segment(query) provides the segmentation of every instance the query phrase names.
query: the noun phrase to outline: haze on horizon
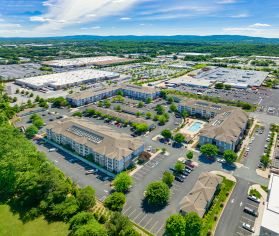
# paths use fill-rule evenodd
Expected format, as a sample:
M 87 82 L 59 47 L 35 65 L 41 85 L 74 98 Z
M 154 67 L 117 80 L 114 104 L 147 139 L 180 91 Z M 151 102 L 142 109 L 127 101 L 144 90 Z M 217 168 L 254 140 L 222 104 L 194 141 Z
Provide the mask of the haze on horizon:
M 170 1 L 160 0 L 51 0 L 44 1 L 40 0 L 0 0 L 0 37 L 29 37 L 75 35 L 189 35 L 243 35 L 275 38 L 279 38 L 279 0 L 274 0 L 263 1 L 261 0 L 174 0 Z

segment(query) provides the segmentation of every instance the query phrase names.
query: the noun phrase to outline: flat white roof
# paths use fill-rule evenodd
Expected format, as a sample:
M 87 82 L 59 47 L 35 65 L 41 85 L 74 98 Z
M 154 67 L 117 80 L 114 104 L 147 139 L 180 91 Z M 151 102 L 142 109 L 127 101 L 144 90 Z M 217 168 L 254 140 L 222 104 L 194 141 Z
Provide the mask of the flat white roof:
M 250 86 L 260 86 L 267 77 L 269 74 L 269 72 L 258 71 L 250 70 L 234 69 L 217 67 L 209 67 L 195 71 L 197 73 L 196 74 L 195 78 L 199 79 L 203 79 L 225 83 L 242 84 L 247 84 Z
M 55 86 L 61 86 L 69 84 L 72 84 L 93 79 L 99 79 L 117 76 L 119 76 L 119 74 L 118 73 L 99 70 L 91 69 L 87 69 L 83 70 L 78 70 L 59 73 L 44 75 L 20 79 L 16 80 L 26 84 L 32 85 L 35 87 L 41 87 L 50 85 Z
M 266 201 L 263 217 L 261 226 L 263 227 L 279 234 L 279 203 L 278 199 L 279 195 L 279 175 L 273 174 L 271 174 L 271 176 L 268 189 L 269 189 L 269 192 L 267 202 Z
M 168 83 L 180 84 L 184 85 L 182 84 L 187 85 L 208 87 L 213 83 L 210 80 L 198 79 L 185 75 L 183 76 L 181 76 L 181 77 L 169 80 Z
M 100 56 L 98 57 L 88 57 L 80 58 L 64 59 L 60 60 L 44 61 L 42 64 L 50 66 L 63 67 L 79 66 L 88 65 L 100 64 L 108 62 L 108 63 L 115 62 L 124 61 L 128 59 L 112 56 Z

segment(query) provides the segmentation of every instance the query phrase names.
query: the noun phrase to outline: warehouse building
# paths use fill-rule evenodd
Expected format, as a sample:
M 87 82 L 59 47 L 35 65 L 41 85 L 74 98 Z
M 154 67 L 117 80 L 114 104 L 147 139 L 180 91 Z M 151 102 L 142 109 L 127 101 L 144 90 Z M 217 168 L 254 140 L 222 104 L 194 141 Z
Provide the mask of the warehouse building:
M 268 189 L 268 196 L 266 201 L 264 205 L 265 205 L 262 219 L 260 231 L 260 235 L 267 236 L 279 236 L 279 223 L 278 225 L 279 219 L 279 204 L 278 200 L 279 192 L 279 175 L 273 174 L 272 172 L 270 179 Z
M 72 118 L 66 119 L 54 122 L 46 127 L 47 138 L 61 145 L 69 147 L 80 155 L 91 161 L 96 163 L 112 172 L 118 173 L 128 168 L 144 149 L 144 144 L 140 138 L 131 138 L 131 136 L 125 133 L 119 133 L 109 127 L 105 126 L 96 125 L 84 119 Z
M 260 87 L 269 74 L 268 72 L 258 71 L 249 70 L 233 69 L 217 67 L 206 67 L 206 68 L 196 71 L 196 72 L 193 76 L 194 78 L 200 80 L 198 79 L 208 80 L 214 82 L 224 83 L 236 88 L 242 88 L 244 89 L 250 87 Z
M 92 65 L 99 66 L 103 66 L 108 65 L 125 62 L 132 61 L 131 59 L 123 58 L 112 56 L 101 56 L 99 57 L 91 57 L 77 58 L 58 60 L 46 61 L 42 63 L 44 65 L 53 67 L 58 68 L 62 68 L 69 67 L 67 68 L 73 67 L 92 66 Z
M 18 79 L 14 82 L 17 84 L 24 87 L 27 87 L 38 90 L 44 88 L 49 87 L 55 90 L 71 87 L 83 84 L 90 83 L 95 83 L 99 81 L 115 79 L 121 76 L 117 73 L 99 70 L 89 69 L 83 70 L 78 70 L 59 73 L 45 75 L 32 77 L 22 79 Z
M 145 100 L 148 98 L 155 99 L 160 96 L 160 90 L 154 88 L 137 86 L 131 85 L 127 85 L 121 84 L 123 85 L 111 87 L 113 86 L 111 86 L 106 88 L 89 90 L 83 91 L 76 93 L 67 96 L 67 99 L 71 105 L 76 106 L 80 106 L 88 104 L 104 99 L 117 95 L 121 90 L 123 94 L 123 95 L 129 97 L 133 99 L 141 100 Z

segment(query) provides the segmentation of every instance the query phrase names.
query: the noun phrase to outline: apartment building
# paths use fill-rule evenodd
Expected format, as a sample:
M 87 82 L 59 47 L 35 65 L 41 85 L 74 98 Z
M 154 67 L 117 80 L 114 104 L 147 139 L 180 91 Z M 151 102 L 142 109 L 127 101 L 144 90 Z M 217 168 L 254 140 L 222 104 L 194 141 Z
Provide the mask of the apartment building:
M 69 118 L 54 122 L 46 127 L 47 138 L 57 143 L 73 150 L 80 155 L 87 158 L 87 159 L 96 163 L 110 171 L 115 173 L 119 173 L 129 167 L 133 162 L 144 150 L 144 142 L 139 138 L 132 138 L 128 135 L 124 133 L 120 133 L 115 131 L 109 127 L 105 126 L 96 125 L 86 120 L 77 118 Z
M 180 205 L 180 213 L 184 215 L 191 212 L 195 212 L 196 213 L 202 218 L 212 202 L 214 198 L 215 193 L 222 181 L 222 177 L 216 175 L 211 173 L 205 172 L 207 173 L 202 173 L 199 177 L 196 183 L 190 193 L 183 198 L 179 205 Z
M 122 84 L 124 85 L 116 86 L 112 87 L 112 86 L 104 88 L 83 91 L 76 93 L 67 96 L 67 99 L 71 105 L 76 106 L 80 106 L 88 104 L 104 99 L 114 96 L 118 94 L 118 92 L 122 91 L 123 95 L 137 100 L 145 100 L 148 98 L 155 99 L 160 96 L 160 90 L 148 87 L 143 87 L 131 85 L 126 85 Z
M 221 153 L 222 152 L 229 150 L 237 151 L 245 132 L 249 119 L 248 114 L 239 108 L 202 101 L 190 99 L 181 102 L 178 107 L 179 112 L 187 111 L 190 115 L 209 120 L 209 123 L 204 126 L 199 135 L 199 144 L 202 145 L 209 143 L 216 145 L 219 149 Z

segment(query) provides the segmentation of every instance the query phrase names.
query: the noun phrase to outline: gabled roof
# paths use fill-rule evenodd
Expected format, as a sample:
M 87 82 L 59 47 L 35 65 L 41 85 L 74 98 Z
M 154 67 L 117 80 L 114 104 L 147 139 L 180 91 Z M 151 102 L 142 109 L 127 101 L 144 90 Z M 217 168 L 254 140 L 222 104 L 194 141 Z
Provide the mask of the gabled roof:
M 188 193 L 180 203 L 180 210 L 184 213 L 195 212 L 201 217 L 203 217 L 208 205 L 212 199 L 216 190 L 217 186 L 222 182 L 222 177 L 206 172 L 207 173 L 202 173 L 193 188 L 190 193 Z
M 143 145 L 143 141 L 139 138 L 131 138 L 128 134 L 120 133 L 115 131 L 109 127 L 105 126 L 96 125 L 84 119 L 74 118 L 68 118 L 63 120 L 57 121 L 47 126 L 46 128 L 57 134 L 62 135 L 80 144 L 86 145 L 87 147 L 100 154 L 108 157 L 112 159 L 120 160 L 127 156 L 131 154 Z M 73 128 L 79 131 L 79 133 L 73 132 Z M 90 139 L 91 135 L 93 138 Z

